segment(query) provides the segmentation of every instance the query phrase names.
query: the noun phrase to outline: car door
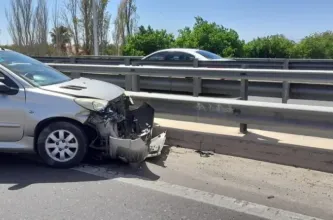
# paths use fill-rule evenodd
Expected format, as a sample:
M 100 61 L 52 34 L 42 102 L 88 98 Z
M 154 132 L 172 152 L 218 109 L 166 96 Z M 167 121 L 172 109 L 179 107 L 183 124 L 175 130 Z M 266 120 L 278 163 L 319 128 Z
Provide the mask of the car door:
M 26 111 L 25 108 L 25 93 L 24 88 L 20 86 L 16 83 L 7 75 L 0 71 L 0 87 L 3 89 L 0 89 L 0 142 L 14 142 L 18 141 L 22 139 L 24 134 L 24 124 Z M 12 89 L 4 91 L 4 85 Z

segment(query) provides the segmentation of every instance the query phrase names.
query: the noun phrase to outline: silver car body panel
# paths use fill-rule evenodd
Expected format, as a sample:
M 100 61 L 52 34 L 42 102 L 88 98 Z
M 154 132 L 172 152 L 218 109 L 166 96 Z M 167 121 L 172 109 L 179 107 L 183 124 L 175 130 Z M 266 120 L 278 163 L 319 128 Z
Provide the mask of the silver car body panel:
M 43 121 L 54 118 L 63 118 L 72 119 L 82 123 L 86 121 L 89 116 L 89 110 L 87 110 L 78 105 L 74 101 L 74 97 L 67 95 L 45 90 L 38 88 L 30 88 L 26 90 L 26 117 L 25 122 L 26 126 L 24 131 L 26 136 L 34 136 L 35 129 L 38 124 Z
M 26 89 L 20 89 L 18 94 L 12 95 L 0 95 L 0 150 L 4 149 L 8 150 L 11 148 L 16 150 L 14 151 L 19 151 L 34 150 L 33 146 L 30 142 L 22 141 L 21 140 L 26 137 L 34 137 L 36 126 L 45 120 L 48 120 L 54 118 L 63 118 L 75 120 L 83 124 L 89 116 L 90 112 L 78 105 L 73 101 L 74 97 L 45 90 L 38 88 L 28 88 Z
M 23 138 L 23 135 L 28 136 L 34 136 L 36 126 L 42 121 L 54 118 L 66 118 L 75 120 L 84 123 L 87 119 L 90 113 L 90 111 L 83 108 L 74 102 L 74 97 L 80 97 L 81 94 L 85 97 L 97 98 L 98 99 L 109 98 L 111 100 L 122 94 L 124 90 L 111 84 L 100 81 L 87 79 L 86 78 L 74 80 L 68 82 L 50 86 L 41 87 L 41 88 L 29 86 L 25 89 L 20 85 L 21 78 L 12 78 L 21 88 L 19 89 L 19 93 L 14 95 L 0 95 L 0 149 L 4 148 L 2 142 L 13 142 L 18 141 Z M 80 91 L 67 89 L 61 89 L 61 87 L 68 85 L 81 86 L 86 85 L 85 93 L 81 93 Z M 2 71 L 6 76 L 10 76 L 15 75 Z M 25 146 L 23 150 L 26 148 L 32 148 L 29 146 Z
M 124 89 L 113 84 L 97 80 L 81 77 L 82 78 L 77 78 L 70 81 L 53 85 L 41 87 L 45 90 L 52 91 L 77 97 L 81 97 L 101 99 L 110 101 L 118 97 L 124 93 Z
M 23 88 L 19 88 L 18 93 L 14 95 L 0 95 L 0 138 L 1 142 L 14 142 L 18 141 L 22 139 L 24 134 L 25 123 L 24 123 L 26 115 L 25 110 L 25 93 Z
M 16 142 L 0 142 L 1 148 L 1 152 L 21 153 L 34 153 L 34 137 L 24 136 L 22 139 Z
M 25 94 L 25 86 L 30 87 L 26 82 L 19 77 L 14 74 L 5 67 L 0 66 L 0 73 L 9 78 L 17 85 L 18 89 L 18 93 L 14 95 L 4 95 L 0 94 L 0 141 L 5 143 L 18 142 L 23 138 L 25 125 L 24 123 L 25 119 L 25 109 L 24 111 L 26 95 Z M 3 148 L 1 143 L 0 148 Z
M 17 93 L 12 95 L 4 94 L 0 94 L 0 150 L 4 152 L 34 152 L 34 139 L 36 129 L 38 125 L 46 120 L 55 119 L 67 119 L 74 120 L 82 124 L 86 124 L 93 112 L 77 104 L 73 99 L 80 98 L 91 98 L 105 100 L 111 102 L 119 97 L 123 96 L 125 91 L 121 88 L 110 83 L 86 78 L 81 78 L 73 79 L 69 81 L 52 85 L 37 87 L 33 85 L 0 64 L 0 73 L 12 80 L 18 87 Z M 152 111 L 145 115 L 144 108 L 132 112 L 136 112 L 140 123 L 140 117 L 146 124 L 146 119 L 150 120 L 149 125 L 149 136 L 144 133 L 148 131 L 138 131 L 133 135 L 137 135 L 135 139 L 113 136 L 108 136 L 109 143 L 105 147 L 108 151 L 111 157 L 124 159 L 122 153 L 132 156 L 131 162 L 139 162 L 145 158 L 160 155 L 164 145 L 166 135 L 163 133 L 154 138 L 151 137 L 153 126 L 153 119 L 154 115 Z M 149 107 L 145 106 L 147 111 Z

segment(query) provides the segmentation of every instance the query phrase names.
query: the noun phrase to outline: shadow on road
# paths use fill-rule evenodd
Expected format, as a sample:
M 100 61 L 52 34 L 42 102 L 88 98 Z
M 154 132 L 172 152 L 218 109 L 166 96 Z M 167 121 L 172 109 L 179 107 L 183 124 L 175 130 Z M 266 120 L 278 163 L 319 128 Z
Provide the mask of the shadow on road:
M 107 179 L 71 169 L 54 169 L 46 166 L 39 160 L 37 156 L 33 155 L 10 154 L 4 153 L 0 153 L 0 184 L 10 184 L 8 190 L 19 190 L 34 184 L 47 183 L 62 183 L 81 182 L 102 181 Z M 138 178 L 142 177 L 153 181 L 158 179 L 160 177 L 151 172 L 145 163 L 135 166 L 131 166 L 120 161 L 116 160 L 107 160 L 99 161 L 89 160 L 84 163 L 89 166 L 106 167 L 114 173 L 119 174 L 122 176 L 127 176 L 134 175 Z
M 126 177 L 133 176 L 137 178 L 142 178 L 149 181 L 155 181 L 160 179 L 160 176 L 156 175 L 155 173 L 151 171 L 147 165 L 149 163 L 159 166 L 166 169 L 166 161 L 170 153 L 171 146 L 165 145 L 160 156 L 145 159 L 147 160 L 139 164 L 129 164 L 125 163 L 120 160 L 111 160 L 113 159 L 105 160 L 107 159 L 101 160 L 93 160 L 91 158 L 83 162 L 90 167 L 95 167 L 96 169 L 101 168 L 105 169 L 107 173 L 108 172 L 118 177 Z

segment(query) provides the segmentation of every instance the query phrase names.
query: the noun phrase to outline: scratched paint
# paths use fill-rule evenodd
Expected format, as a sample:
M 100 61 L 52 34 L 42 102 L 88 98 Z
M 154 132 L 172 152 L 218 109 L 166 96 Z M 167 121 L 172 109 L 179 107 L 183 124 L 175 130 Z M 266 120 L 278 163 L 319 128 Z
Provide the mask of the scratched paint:
M 229 105 L 227 106 L 219 104 L 207 104 L 197 103 L 196 108 L 196 110 L 205 112 L 209 112 L 224 113 L 232 113 L 234 109 L 230 106 Z

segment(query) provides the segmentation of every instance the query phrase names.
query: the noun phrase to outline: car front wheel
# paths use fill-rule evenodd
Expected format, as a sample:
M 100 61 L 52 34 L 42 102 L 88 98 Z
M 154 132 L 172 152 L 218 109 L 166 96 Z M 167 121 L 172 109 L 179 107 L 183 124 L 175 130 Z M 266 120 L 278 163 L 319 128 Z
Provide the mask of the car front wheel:
M 85 156 L 87 149 L 87 140 L 84 131 L 78 126 L 68 122 L 55 122 L 45 127 L 41 132 L 38 137 L 37 144 L 37 150 L 40 156 L 45 163 L 50 166 L 56 168 L 70 168 L 77 165 L 82 161 Z

